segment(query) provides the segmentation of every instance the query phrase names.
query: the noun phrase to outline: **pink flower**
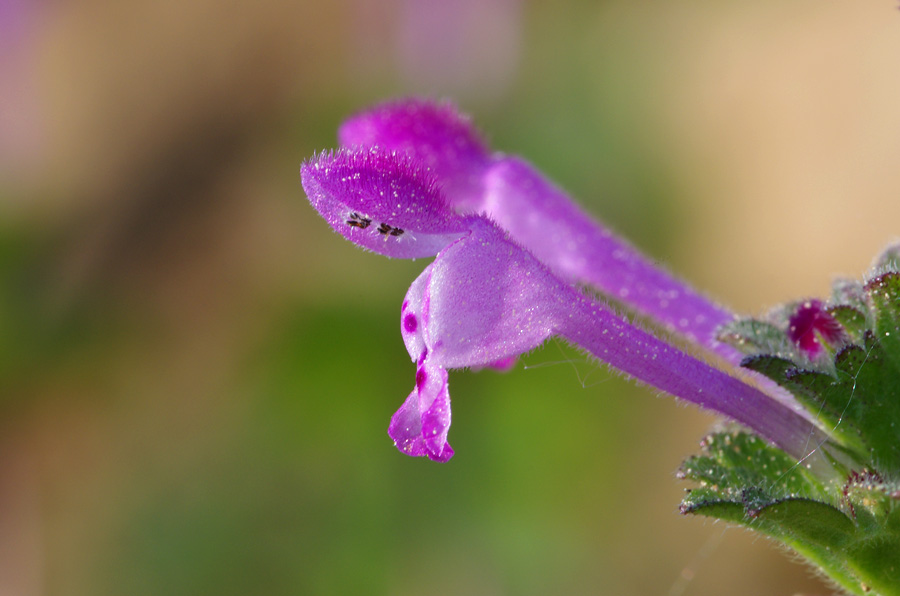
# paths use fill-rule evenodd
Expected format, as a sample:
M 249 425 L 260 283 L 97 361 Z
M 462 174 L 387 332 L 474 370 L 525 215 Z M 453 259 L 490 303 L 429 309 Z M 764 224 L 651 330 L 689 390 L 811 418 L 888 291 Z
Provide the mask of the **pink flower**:
M 360 246 L 390 257 L 437 257 L 411 285 L 401 310 L 401 334 L 416 368 L 416 385 L 391 421 L 389 433 L 399 450 L 407 454 L 446 462 L 454 453 L 447 440 L 451 416 L 447 369 L 492 365 L 535 349 L 551 336 L 560 336 L 629 375 L 656 388 L 747 425 L 791 453 L 801 456 L 809 439 L 820 432 L 804 418 L 756 388 L 714 368 L 623 319 L 598 300 L 585 295 L 486 215 L 459 215 L 445 199 L 432 172 L 410 154 L 373 148 L 356 148 L 323 154 L 301 166 L 302 182 L 312 204 L 337 232 Z M 446 161 L 477 161 L 477 145 L 461 143 Z

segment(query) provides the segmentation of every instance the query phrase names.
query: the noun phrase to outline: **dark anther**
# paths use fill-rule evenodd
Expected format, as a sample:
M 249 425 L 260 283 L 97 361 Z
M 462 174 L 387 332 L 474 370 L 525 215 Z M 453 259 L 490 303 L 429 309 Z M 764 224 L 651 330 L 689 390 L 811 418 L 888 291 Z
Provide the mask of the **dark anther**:
M 367 228 L 371 223 L 371 219 L 360 216 L 357 212 L 352 212 L 346 222 L 349 226 L 358 228 L 363 229 Z

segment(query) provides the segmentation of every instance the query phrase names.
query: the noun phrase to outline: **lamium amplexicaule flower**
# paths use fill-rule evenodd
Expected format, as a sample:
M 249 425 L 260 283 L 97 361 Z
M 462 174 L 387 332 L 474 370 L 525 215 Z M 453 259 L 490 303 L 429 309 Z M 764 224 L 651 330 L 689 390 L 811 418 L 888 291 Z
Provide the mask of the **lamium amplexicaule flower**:
M 556 335 L 642 383 L 726 417 L 732 426 L 701 441 L 702 453 L 686 460 L 678 475 L 700 484 L 683 499 L 681 512 L 715 517 L 750 527 L 784 543 L 822 569 L 841 588 L 853 594 L 900 594 L 900 244 L 884 251 L 865 283 L 840 280 L 829 300 L 810 299 L 776 309 L 764 321 L 738 317 L 660 267 L 587 214 L 524 159 L 491 152 L 472 124 L 449 103 L 414 99 L 384 104 L 350 118 L 339 130 L 341 148 L 315 156 L 301 167 L 302 184 L 313 206 L 339 234 L 365 249 L 396 258 L 436 257 L 410 286 L 401 308 L 401 336 L 416 367 L 414 388 L 389 423 L 388 433 L 401 453 L 446 462 L 455 454 L 448 441 L 451 413 L 447 370 L 474 367 L 510 368 L 518 357 Z M 636 327 L 628 315 L 641 317 L 647 324 Z M 631 313 L 620 315 L 604 297 Z M 672 341 L 690 346 L 690 354 Z

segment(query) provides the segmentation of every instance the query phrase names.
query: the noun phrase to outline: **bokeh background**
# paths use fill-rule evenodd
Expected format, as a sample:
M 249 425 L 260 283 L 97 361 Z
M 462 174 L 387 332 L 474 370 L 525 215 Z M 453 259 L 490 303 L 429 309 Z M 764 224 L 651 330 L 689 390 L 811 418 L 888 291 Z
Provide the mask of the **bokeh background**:
M 757 315 L 782 300 L 825 294 L 834 274 L 861 275 L 877 251 L 900 232 L 900 14 L 894 1 L 798 0 L 553 1 L 467 0 L 212 1 L 0 0 L 0 595 L 359 594 L 525 594 L 698 595 L 827 594 L 828 588 L 762 538 L 676 513 L 685 487 L 673 474 L 715 420 L 626 382 L 553 340 L 509 372 L 452 373 L 454 460 L 443 466 L 397 454 L 385 432 L 389 418 L 413 385 L 413 371 L 398 331 L 400 301 L 424 263 L 384 260 L 341 241 L 309 207 L 299 184 L 298 165 L 315 151 L 333 146 L 341 118 L 376 101 L 408 94 L 450 97 L 471 114 L 497 149 L 526 156 L 602 218 L 663 263 L 737 310 Z

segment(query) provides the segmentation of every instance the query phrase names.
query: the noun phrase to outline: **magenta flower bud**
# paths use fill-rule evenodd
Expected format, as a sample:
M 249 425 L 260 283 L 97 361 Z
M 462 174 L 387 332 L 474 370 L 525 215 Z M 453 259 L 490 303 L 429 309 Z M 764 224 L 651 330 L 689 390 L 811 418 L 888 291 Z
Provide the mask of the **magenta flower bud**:
M 790 338 L 810 359 L 814 359 L 825 352 L 823 342 L 832 348 L 846 341 L 844 330 L 838 321 L 829 313 L 825 309 L 820 300 L 813 299 L 799 305 L 789 320 L 788 327 L 788 334 Z

